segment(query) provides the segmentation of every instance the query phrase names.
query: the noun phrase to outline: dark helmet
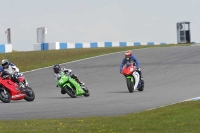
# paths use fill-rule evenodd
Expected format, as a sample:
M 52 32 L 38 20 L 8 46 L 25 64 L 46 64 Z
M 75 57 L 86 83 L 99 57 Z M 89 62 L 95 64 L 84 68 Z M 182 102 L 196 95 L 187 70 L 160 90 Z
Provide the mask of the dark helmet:
M 3 59 L 1 64 L 2 64 L 3 69 L 4 68 L 8 68 L 9 64 L 9 61 L 7 59 Z
M 61 68 L 59 64 L 55 64 L 53 67 L 53 69 L 55 73 L 59 73 L 61 70 Z
M 130 60 L 130 59 L 132 55 L 132 54 L 131 50 L 127 50 L 125 53 L 125 56 L 126 60 Z

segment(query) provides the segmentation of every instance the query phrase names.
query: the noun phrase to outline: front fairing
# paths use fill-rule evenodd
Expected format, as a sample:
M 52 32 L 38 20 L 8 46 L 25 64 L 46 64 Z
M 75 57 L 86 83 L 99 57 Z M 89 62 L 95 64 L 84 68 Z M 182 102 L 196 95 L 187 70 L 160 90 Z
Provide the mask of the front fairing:
M 68 80 L 70 78 L 63 73 L 61 73 L 60 77 L 57 77 L 56 81 L 57 85 L 61 88 L 63 88 L 64 85 Z
M 10 95 L 13 96 L 20 94 L 21 94 L 21 91 L 19 89 L 17 84 L 10 79 L 5 78 L 7 79 L 2 79 L 0 76 L 0 86 L 4 86 L 2 87 L 7 89 L 8 90 L 9 90 Z
M 131 75 L 132 75 L 132 74 L 134 71 L 134 64 L 133 63 L 129 63 L 129 62 L 125 64 L 122 69 L 122 74 L 126 76 Z

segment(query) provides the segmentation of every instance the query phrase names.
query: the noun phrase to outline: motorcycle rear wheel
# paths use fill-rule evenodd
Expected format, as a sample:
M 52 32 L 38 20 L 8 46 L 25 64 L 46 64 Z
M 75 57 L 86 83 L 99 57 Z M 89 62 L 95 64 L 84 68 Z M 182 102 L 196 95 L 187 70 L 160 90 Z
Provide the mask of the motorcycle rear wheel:
M 5 103 L 9 103 L 11 101 L 11 97 L 7 89 L 5 89 L 6 93 L 7 94 L 5 94 L 3 89 L 0 89 L 0 100 Z
M 138 87 L 138 91 L 143 91 L 144 89 L 144 85 L 143 83 L 140 87 L 139 89 Z
M 130 78 L 126 78 L 127 86 L 130 93 L 133 93 L 134 89 L 134 83 L 130 81 L 132 80 Z

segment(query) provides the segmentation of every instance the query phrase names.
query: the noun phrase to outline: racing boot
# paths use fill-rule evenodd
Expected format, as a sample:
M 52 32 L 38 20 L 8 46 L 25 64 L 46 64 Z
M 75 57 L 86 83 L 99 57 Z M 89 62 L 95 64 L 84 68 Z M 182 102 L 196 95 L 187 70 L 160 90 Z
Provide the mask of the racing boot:
M 139 71 L 138 72 L 140 76 L 140 83 L 143 84 L 144 84 L 144 80 L 142 74 L 142 73 L 143 72 Z
M 81 86 L 85 86 L 85 83 L 80 81 L 77 77 L 76 80 Z
M 81 86 L 85 86 L 85 83 L 81 82 L 77 75 L 73 74 L 70 76 L 77 81 Z
M 82 86 L 85 86 L 85 83 L 84 82 L 80 82 L 78 83 Z

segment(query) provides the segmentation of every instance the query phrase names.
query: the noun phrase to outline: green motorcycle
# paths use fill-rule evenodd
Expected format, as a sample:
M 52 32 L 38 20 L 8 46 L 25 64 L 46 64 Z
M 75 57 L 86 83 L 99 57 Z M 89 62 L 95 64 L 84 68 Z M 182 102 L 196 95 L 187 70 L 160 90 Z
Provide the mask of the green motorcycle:
M 75 98 L 78 96 L 80 96 L 84 95 L 86 97 L 90 96 L 90 93 L 86 86 L 80 86 L 80 84 L 74 79 L 69 76 L 64 74 L 65 73 L 61 73 L 61 77 L 57 80 L 56 81 L 57 85 L 61 88 L 61 91 L 67 93 L 70 97 Z

